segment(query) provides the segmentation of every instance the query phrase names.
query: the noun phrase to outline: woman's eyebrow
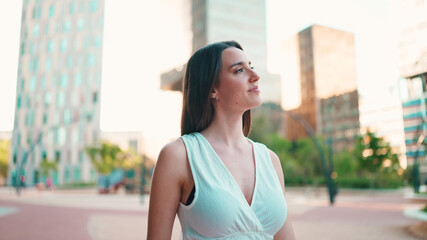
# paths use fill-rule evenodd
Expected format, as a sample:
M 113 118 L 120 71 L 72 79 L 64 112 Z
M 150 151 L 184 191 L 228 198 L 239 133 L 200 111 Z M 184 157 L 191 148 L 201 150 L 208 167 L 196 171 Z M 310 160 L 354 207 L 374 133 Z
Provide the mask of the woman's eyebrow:
M 244 65 L 244 62 L 240 61 L 240 62 L 233 63 L 229 68 L 230 69 L 236 66 L 240 65 Z M 251 65 L 251 61 L 248 62 L 249 66 Z

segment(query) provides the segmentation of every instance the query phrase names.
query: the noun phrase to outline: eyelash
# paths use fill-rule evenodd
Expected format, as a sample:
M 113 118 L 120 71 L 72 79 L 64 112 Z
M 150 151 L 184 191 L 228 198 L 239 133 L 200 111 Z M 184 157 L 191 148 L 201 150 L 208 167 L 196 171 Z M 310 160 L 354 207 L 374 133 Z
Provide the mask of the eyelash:
M 235 73 L 243 72 L 243 68 L 240 68 L 236 70 Z M 255 68 L 252 66 L 248 67 L 253 70 Z

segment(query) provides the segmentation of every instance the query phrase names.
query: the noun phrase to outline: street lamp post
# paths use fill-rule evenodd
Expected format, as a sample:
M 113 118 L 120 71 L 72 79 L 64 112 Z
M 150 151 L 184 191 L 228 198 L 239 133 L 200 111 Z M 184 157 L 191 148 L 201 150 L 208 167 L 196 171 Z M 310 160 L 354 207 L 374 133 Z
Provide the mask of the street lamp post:
M 140 184 L 140 202 L 143 203 L 144 203 L 144 199 L 145 183 L 145 175 L 146 171 L 145 164 L 145 155 L 142 155 L 141 171 Z
M 332 206 L 334 203 L 334 199 L 337 193 L 337 190 L 335 185 L 331 177 L 332 170 L 330 165 L 328 169 L 325 153 L 317 137 L 316 136 L 314 131 L 312 127 L 300 116 L 290 111 L 285 111 L 285 114 L 287 114 L 293 119 L 302 125 L 309 135 L 311 139 L 315 145 L 321 159 L 321 160 L 323 171 L 328 188 L 329 197 L 330 203 Z
M 16 182 L 16 192 L 18 196 L 20 195 L 21 187 L 21 173 L 25 163 L 26 163 L 27 160 L 29 155 L 32 153 L 36 145 L 41 141 L 42 137 L 42 132 L 40 132 L 36 140 L 37 141 L 35 141 L 31 143 L 29 148 L 28 151 L 25 151 L 21 160 L 21 162 L 20 160 L 17 167 Z
M 414 157 L 413 176 L 413 183 L 414 191 L 415 193 L 419 193 L 420 182 L 419 173 L 419 166 L 418 157 L 420 149 L 423 143 L 425 138 L 425 134 L 421 134 L 418 139 L 417 142 L 416 149 Z

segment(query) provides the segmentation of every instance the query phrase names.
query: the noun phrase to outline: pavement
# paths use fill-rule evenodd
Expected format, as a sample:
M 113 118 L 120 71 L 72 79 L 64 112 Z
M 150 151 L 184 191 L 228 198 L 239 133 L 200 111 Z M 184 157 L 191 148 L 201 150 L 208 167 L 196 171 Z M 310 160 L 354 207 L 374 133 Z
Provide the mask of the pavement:
M 147 223 L 149 196 L 129 195 L 120 190 L 117 194 L 99 195 L 95 189 L 58 190 L 46 191 L 39 191 L 35 189 L 24 189 L 18 197 L 12 188 L 0 188 L 0 239 L 10 240 L 33 239 L 40 239 L 121 240 L 145 239 Z M 423 203 L 410 201 L 411 189 L 405 189 L 390 191 L 374 191 L 340 190 L 333 207 L 329 204 L 326 190 L 314 188 L 291 188 L 287 187 L 287 197 L 289 217 L 292 222 L 297 239 L 302 240 L 310 239 L 325 240 L 341 239 L 350 240 L 362 239 L 366 240 L 375 239 L 400 240 L 427 239 L 427 225 L 422 221 L 404 216 L 404 211 L 408 209 L 418 209 L 423 207 Z M 180 226 L 176 218 L 172 239 L 178 239 L 180 234 Z

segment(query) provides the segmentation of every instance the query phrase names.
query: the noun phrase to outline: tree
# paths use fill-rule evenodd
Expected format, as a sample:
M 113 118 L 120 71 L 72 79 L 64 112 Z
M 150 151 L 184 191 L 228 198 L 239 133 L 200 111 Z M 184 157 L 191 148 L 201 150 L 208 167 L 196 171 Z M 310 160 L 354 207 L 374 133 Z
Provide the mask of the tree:
M 96 171 L 101 174 L 107 175 L 111 173 L 112 171 L 120 166 L 118 154 L 123 151 L 116 145 L 112 144 L 108 142 L 104 142 L 99 146 L 90 146 L 85 149 Z
M 134 168 L 141 164 L 142 161 L 141 156 L 140 156 L 136 153 L 134 149 L 128 149 L 130 150 L 122 151 L 121 151 L 117 153 L 118 163 L 117 165 L 122 168 L 126 170 L 129 170 Z
M 40 165 L 41 171 L 41 176 L 45 178 L 48 178 L 50 174 L 50 170 L 55 171 L 57 170 L 57 162 L 55 161 L 49 161 L 45 158 L 41 161 Z
M 8 161 L 10 145 L 10 141 L 6 140 L 7 141 L 0 141 L 0 180 L 1 178 L 5 178 L 7 177 L 8 169 Z
M 372 174 L 380 172 L 392 173 L 397 172 L 400 167 L 399 160 L 397 154 L 392 153 L 391 148 L 389 143 L 382 138 L 376 137 L 374 133 L 369 131 L 369 128 L 365 135 L 357 137 L 356 146 L 355 145 L 354 153 L 358 161 L 360 169 L 371 173 Z

